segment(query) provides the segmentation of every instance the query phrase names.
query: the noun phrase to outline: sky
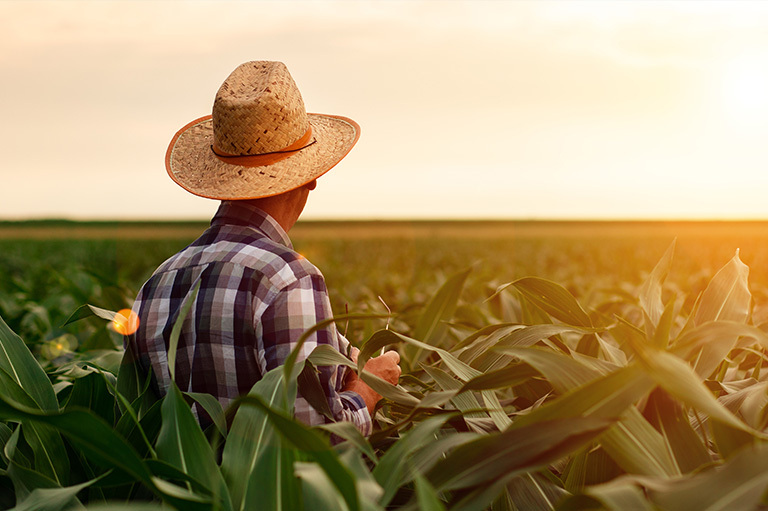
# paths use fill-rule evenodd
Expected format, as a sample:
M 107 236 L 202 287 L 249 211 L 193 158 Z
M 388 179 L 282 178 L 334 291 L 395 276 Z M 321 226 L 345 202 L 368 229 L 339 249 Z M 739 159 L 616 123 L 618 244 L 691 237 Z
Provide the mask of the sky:
M 174 133 L 191 120 L 210 113 L 216 90 L 235 67 L 249 60 L 283 60 L 300 89 L 308 111 L 348 116 L 361 124 L 361 139 L 349 155 L 317 183 L 302 219 L 768 219 L 768 2 L 710 1 L 374 1 L 0 1 L 0 219 L 55 218 L 86 219 L 206 219 L 212 215 L 219 203 L 189 194 L 167 178 L 163 155 Z

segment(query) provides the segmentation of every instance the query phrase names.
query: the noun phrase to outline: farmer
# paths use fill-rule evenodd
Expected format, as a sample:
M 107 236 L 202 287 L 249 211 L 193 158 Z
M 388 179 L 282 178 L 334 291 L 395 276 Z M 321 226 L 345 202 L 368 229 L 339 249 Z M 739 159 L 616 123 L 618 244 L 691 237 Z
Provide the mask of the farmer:
M 225 407 L 236 397 L 247 392 L 268 371 L 283 364 L 303 333 L 317 323 L 333 317 L 325 282 L 319 270 L 293 249 L 287 233 L 297 221 L 318 178 L 338 163 L 351 149 L 359 137 L 359 126 L 350 119 L 331 115 L 307 114 L 299 91 L 283 63 L 259 61 L 242 64 L 224 81 L 216 96 L 211 115 L 190 122 L 174 136 L 166 153 L 166 167 L 171 178 L 190 193 L 222 201 L 208 230 L 188 246 L 162 264 L 142 287 L 133 308 L 141 320 L 132 345 L 142 366 L 152 371 L 158 391 L 163 394 L 171 381 L 166 357 L 171 331 L 185 301 L 192 299 L 192 291 L 199 282 L 200 288 L 182 328 L 177 351 L 175 381 L 182 390 L 213 394 Z M 319 367 L 319 378 L 335 421 L 351 421 L 366 436 L 372 429 L 371 413 L 380 396 L 344 366 Z M 300 350 L 300 361 L 318 345 L 328 345 L 356 361 L 357 352 L 331 323 L 312 334 Z M 364 369 L 394 384 L 400 376 L 399 357 L 394 350 L 368 361 Z M 295 403 L 295 417 L 309 425 L 327 422 L 300 394 Z M 206 422 L 205 413 L 196 409 L 201 422 Z

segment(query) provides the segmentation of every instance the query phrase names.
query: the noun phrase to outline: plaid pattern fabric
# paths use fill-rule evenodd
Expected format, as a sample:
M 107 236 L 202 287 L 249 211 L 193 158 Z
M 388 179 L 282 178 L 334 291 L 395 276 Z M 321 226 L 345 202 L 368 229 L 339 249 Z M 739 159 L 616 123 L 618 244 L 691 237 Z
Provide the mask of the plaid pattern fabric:
M 157 392 L 164 394 L 170 383 L 167 354 L 171 331 L 188 294 L 198 281 L 202 285 L 187 318 L 183 324 L 177 352 L 175 383 L 183 390 L 213 394 L 226 407 L 232 399 L 249 391 L 262 375 L 283 363 L 303 332 L 320 321 L 333 317 L 325 283 L 319 270 L 293 249 L 287 234 L 273 218 L 258 209 L 239 201 L 223 201 L 209 228 L 198 239 L 163 263 L 143 286 L 133 306 L 140 319 L 139 328 L 130 344 L 144 369 L 151 368 Z M 355 392 L 341 390 L 346 372 L 346 367 L 319 367 L 319 376 L 335 420 L 353 422 L 364 435 L 371 434 L 372 423 L 363 399 Z M 312 334 L 302 347 L 299 360 L 304 359 L 317 345 L 326 344 L 348 354 L 349 343 L 332 324 Z M 327 422 L 327 418 L 316 412 L 300 394 L 295 402 L 295 416 L 310 426 Z

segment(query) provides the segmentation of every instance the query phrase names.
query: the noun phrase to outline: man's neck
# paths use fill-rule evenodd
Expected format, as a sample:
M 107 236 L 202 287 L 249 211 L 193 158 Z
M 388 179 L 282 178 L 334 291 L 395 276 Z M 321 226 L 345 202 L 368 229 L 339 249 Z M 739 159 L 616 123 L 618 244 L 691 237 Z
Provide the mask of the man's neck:
M 300 188 L 285 193 L 265 198 L 249 200 L 247 202 L 260 209 L 269 215 L 287 232 L 291 229 L 298 219 L 304 208 L 308 191 Z

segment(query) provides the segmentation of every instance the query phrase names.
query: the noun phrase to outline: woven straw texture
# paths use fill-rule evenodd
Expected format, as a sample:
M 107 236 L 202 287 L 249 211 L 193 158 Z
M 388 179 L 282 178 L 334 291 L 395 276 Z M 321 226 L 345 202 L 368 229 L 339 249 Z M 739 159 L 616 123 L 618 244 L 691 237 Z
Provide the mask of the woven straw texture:
M 196 195 L 216 199 L 250 199 L 276 195 L 299 187 L 317 178 L 332 168 L 351 150 L 359 136 L 359 126 L 350 119 L 337 116 L 306 113 L 301 95 L 286 67 L 281 62 L 248 62 L 238 67 L 221 86 L 214 102 L 212 115 L 193 121 L 179 131 L 170 144 L 166 157 L 166 166 L 170 177 L 182 187 Z M 259 166 L 245 166 L 223 161 L 214 154 L 212 147 L 220 154 L 241 155 L 258 155 L 280 151 L 299 140 L 311 125 L 314 143 L 275 163 Z

